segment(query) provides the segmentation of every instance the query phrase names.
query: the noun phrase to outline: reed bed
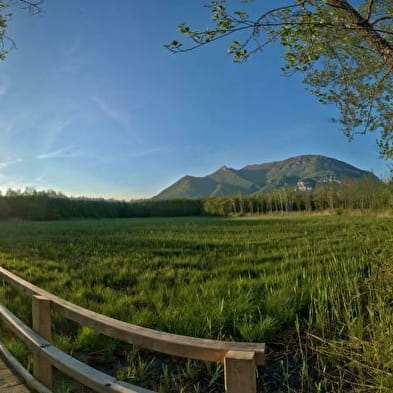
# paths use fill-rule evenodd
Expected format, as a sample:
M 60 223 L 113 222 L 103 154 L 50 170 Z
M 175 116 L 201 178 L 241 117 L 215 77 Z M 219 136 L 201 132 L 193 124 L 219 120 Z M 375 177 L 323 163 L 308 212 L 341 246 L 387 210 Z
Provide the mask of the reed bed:
M 0 222 L 0 258 L 2 266 L 39 286 L 75 303 L 121 320 L 160 330 L 193 336 L 228 340 L 266 342 L 270 351 L 267 366 L 258 370 L 259 392 L 393 392 L 393 274 L 392 255 L 393 225 L 389 217 L 309 216 L 305 217 L 225 218 L 166 218 L 87 220 L 51 222 Z M 130 382 L 162 392 L 222 392 L 222 368 L 215 364 L 169 358 L 128 347 L 54 315 L 56 344 L 61 348 Z M 28 323 L 31 318 L 31 308 L 28 300 L 5 285 L 0 285 L 0 299 Z M 31 362 L 27 348 L 3 333 L 10 349 L 29 366 Z M 58 382 L 59 391 L 73 391 L 73 385 Z

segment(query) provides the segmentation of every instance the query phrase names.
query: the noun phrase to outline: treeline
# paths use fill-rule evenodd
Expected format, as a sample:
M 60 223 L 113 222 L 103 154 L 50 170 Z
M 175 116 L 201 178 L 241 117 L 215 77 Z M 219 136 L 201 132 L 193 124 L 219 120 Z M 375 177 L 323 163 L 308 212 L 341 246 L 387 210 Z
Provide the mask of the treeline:
M 360 180 L 347 182 L 340 184 L 335 183 L 319 185 L 312 191 L 298 191 L 289 187 L 280 189 L 267 193 L 250 196 L 237 196 L 200 199 L 191 199 L 160 201 L 143 200 L 131 202 L 99 199 L 77 198 L 70 198 L 61 193 L 53 191 L 36 191 L 32 189 L 21 191 L 8 190 L 4 195 L 0 195 L 0 219 L 53 220 L 76 218 L 120 218 L 143 217 L 188 216 L 198 216 L 207 215 L 220 216 L 279 213 L 284 214 L 305 211 L 358 209 L 363 210 L 383 210 L 390 209 L 393 205 L 393 182 L 383 183 L 372 177 L 366 177 Z
M 345 210 L 349 209 L 370 210 L 383 210 L 390 209 L 393 205 L 393 181 L 384 183 L 371 176 L 367 176 L 359 180 L 349 181 L 340 184 L 336 183 L 332 183 L 317 185 L 313 191 L 298 191 L 291 187 L 281 188 L 271 192 L 252 196 L 241 196 L 231 197 L 209 198 L 204 201 L 204 214 L 221 216 L 234 215 L 279 213 L 284 214 L 291 212 L 333 210 Z
M 71 198 L 67 197 L 63 194 L 52 191 L 32 191 L 25 192 L 8 190 L 4 196 L 0 196 L 0 219 L 49 220 L 54 220 L 74 218 L 119 218 L 142 217 L 177 216 L 198 216 L 203 214 L 203 205 L 202 201 L 196 200 L 174 200 L 157 202 L 147 201 L 128 202 L 124 201 L 84 198 Z

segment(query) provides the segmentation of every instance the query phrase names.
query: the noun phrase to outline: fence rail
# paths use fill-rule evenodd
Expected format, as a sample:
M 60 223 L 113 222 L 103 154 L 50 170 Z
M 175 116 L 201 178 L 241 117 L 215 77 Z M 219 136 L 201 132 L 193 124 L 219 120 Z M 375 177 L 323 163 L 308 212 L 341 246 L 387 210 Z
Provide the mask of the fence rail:
M 59 350 L 50 344 L 51 338 L 51 311 L 58 312 L 69 319 L 93 329 L 99 333 L 142 348 L 171 355 L 200 360 L 220 362 L 224 363 L 225 388 L 227 393 L 256 393 L 256 387 L 255 366 L 265 364 L 265 343 L 240 343 L 197 338 L 162 332 L 138 326 L 114 319 L 73 304 L 34 285 L 1 267 L 0 268 L 0 278 L 18 290 L 32 297 L 33 317 L 33 331 L 2 305 L 0 308 L 0 317 L 10 328 L 34 349 L 34 376 L 47 387 L 51 387 L 52 381 L 51 370 L 53 366 L 82 383 L 98 392 L 141 392 L 150 392 L 145 389 L 121 382 L 86 365 Z

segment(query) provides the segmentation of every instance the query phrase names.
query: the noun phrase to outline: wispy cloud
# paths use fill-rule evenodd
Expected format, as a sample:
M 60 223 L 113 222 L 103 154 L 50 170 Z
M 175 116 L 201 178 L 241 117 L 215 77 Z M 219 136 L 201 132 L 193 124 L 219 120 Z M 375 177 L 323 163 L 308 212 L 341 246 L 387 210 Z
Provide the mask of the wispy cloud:
M 10 166 L 23 162 L 23 159 L 19 158 L 18 159 L 5 161 L 0 161 L 0 169 L 4 169 L 9 167 Z
M 40 160 L 50 159 L 63 158 L 70 158 L 75 156 L 74 152 L 72 150 L 72 146 L 68 146 L 52 151 L 36 155 L 34 158 Z
M 34 179 L 35 184 L 36 183 L 43 183 L 46 179 L 46 174 L 42 174 L 38 176 Z
M 131 153 L 129 156 L 129 157 L 136 158 L 143 157 L 155 154 L 156 153 L 162 152 L 164 149 L 163 147 L 154 147 L 156 148 L 152 148 L 135 152 Z
M 133 130 L 133 124 L 132 117 L 129 112 L 123 110 L 111 104 L 105 100 L 100 97 L 94 96 L 96 97 L 92 97 L 92 101 L 96 104 L 102 113 L 108 118 L 116 123 L 121 126 L 124 131 L 129 132 Z M 138 138 L 134 133 L 134 137 L 140 142 L 140 138 Z
M 108 117 L 118 123 L 125 126 L 129 127 L 131 124 L 131 117 L 126 113 L 122 111 L 105 101 L 101 98 L 97 97 L 93 97 L 92 99 L 97 105 L 102 112 Z
M 9 84 L 7 80 L 4 80 L 0 81 L 0 97 L 7 95 L 7 94 L 9 90 Z
M 64 107 L 60 110 L 53 110 L 53 116 L 46 116 L 42 118 L 39 118 L 34 121 L 33 126 L 37 133 L 41 137 L 44 149 L 51 149 L 51 146 L 55 146 L 60 143 L 60 141 L 63 137 L 64 134 L 69 132 L 72 128 L 70 126 L 76 119 L 78 115 L 74 108 L 70 108 L 67 102 L 62 101 L 61 105 Z M 48 109 L 52 111 L 52 108 Z
M 63 59 L 62 64 L 57 71 L 72 74 L 74 76 L 80 72 L 86 64 L 88 59 L 88 55 L 86 55 L 86 50 L 83 51 L 81 39 L 77 36 L 73 36 L 75 37 L 70 37 L 70 41 L 66 43 L 63 47 L 60 47 L 60 54 Z

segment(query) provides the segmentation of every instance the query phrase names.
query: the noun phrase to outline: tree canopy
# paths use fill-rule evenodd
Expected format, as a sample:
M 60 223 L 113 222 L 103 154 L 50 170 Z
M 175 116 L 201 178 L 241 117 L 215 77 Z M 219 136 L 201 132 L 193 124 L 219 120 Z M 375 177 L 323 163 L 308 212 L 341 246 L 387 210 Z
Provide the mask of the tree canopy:
M 393 159 L 393 0 L 370 0 L 356 1 L 332 0 L 282 0 L 277 8 L 266 8 L 266 1 L 253 1 L 253 8 L 260 2 L 262 10 L 257 14 L 248 12 L 246 5 L 253 0 L 210 0 L 206 6 L 211 12 L 212 26 L 204 30 L 196 29 L 183 23 L 178 26 L 178 31 L 190 39 L 188 47 L 176 39 L 165 46 L 174 53 L 189 51 L 226 37 L 231 36 L 227 52 L 238 62 L 244 62 L 272 42 L 279 41 L 285 50 L 283 72 L 289 75 L 296 72 L 304 73 L 303 81 L 308 90 L 316 96 L 321 103 L 328 104 L 333 103 L 337 105 L 340 115 L 333 120 L 339 122 L 346 136 L 350 138 L 357 134 L 364 134 L 368 132 L 380 132 L 378 144 L 382 157 Z
M 12 17 L 12 7 L 19 7 L 25 9 L 32 14 L 40 12 L 40 6 L 43 2 L 43 0 L 0 0 L 0 60 L 4 60 L 8 53 L 9 49 L 15 46 L 14 42 L 11 37 L 7 36 L 7 29 L 8 23 Z

